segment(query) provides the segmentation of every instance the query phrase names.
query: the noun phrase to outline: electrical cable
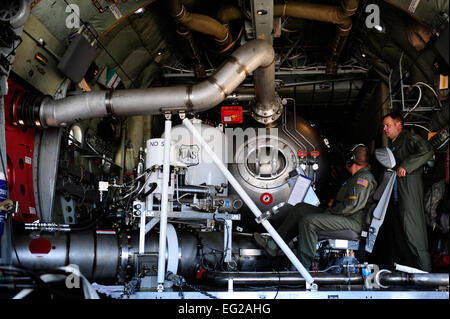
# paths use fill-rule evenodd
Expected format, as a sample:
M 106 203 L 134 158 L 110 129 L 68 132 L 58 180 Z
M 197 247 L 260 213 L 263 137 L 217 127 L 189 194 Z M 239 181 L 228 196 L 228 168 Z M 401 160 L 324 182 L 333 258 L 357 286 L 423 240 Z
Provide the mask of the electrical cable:
M 105 156 L 104 156 L 99 152 L 87 141 L 86 140 L 86 145 L 97 155 L 104 160 L 110 163 L 111 164 L 115 165 L 115 163 L 111 160 L 109 159 Z
M 404 119 L 415 109 L 416 109 L 420 102 L 422 97 L 422 91 L 420 87 L 418 85 L 414 84 L 413 86 L 418 88 L 419 90 L 419 96 L 416 103 L 403 117 Z
M 405 119 L 413 110 L 417 108 L 422 98 L 422 91 L 420 87 L 420 85 L 426 86 L 428 88 L 433 92 L 438 102 L 440 107 L 442 108 L 442 105 L 439 99 L 437 94 L 433 88 L 426 83 L 424 82 L 419 81 L 412 85 L 413 87 L 417 87 L 419 90 L 419 95 L 418 99 L 416 103 L 403 117 Z
M 141 192 L 147 187 L 150 182 L 151 171 L 150 173 L 145 181 L 141 187 L 140 182 L 139 183 L 131 192 L 121 197 L 121 200 L 123 200 L 129 197 L 128 202 L 132 197 L 133 199 L 140 195 Z M 156 187 L 155 188 L 156 190 Z M 133 195 L 135 196 L 132 196 Z
M 422 49 L 412 62 L 410 66 L 404 69 L 406 70 L 401 74 L 400 78 L 397 82 L 392 91 L 396 91 L 402 80 L 404 75 L 408 74 L 410 70 L 410 69 L 417 61 L 426 50 Z M 383 106 L 390 98 L 391 94 L 389 94 L 383 102 L 379 105 L 379 109 L 383 107 Z M 443 23 L 447 21 L 444 18 L 439 25 L 440 26 L 437 26 L 436 30 L 439 30 Z M 434 90 L 429 87 L 434 93 L 435 93 Z M 424 84 L 426 83 L 422 82 L 420 83 L 424 83 Z
M 137 194 L 132 198 L 134 199 L 139 196 L 142 192 L 149 184 L 151 180 L 150 179 L 150 174 L 149 176 L 144 183 L 139 189 L 137 192 Z M 156 185 L 155 188 L 156 190 Z
M 279 293 L 280 288 L 281 284 L 281 276 L 279 271 L 277 270 L 279 281 L 278 283 L 276 295 L 275 294 L 274 300 L 276 299 Z
M 19 43 L 14 47 L 13 48 L 9 54 L 5 56 L 5 59 L 8 59 L 17 49 L 22 43 L 23 42 L 22 38 L 16 35 L 14 41 L 19 41 Z M 8 65 L 11 66 L 11 64 Z
M 157 187 L 157 184 L 156 183 L 152 183 L 152 185 L 149 190 L 150 191 L 148 191 L 141 196 L 144 198 L 145 198 L 150 195 L 150 194 L 154 192 L 154 191 Z
M 80 226 L 74 225 L 76 226 L 71 226 L 70 229 L 72 231 L 81 231 L 86 230 L 91 228 L 98 222 L 100 218 L 105 216 L 107 213 L 107 211 L 103 209 L 102 210 L 103 212 L 97 216 L 94 220 L 84 225 L 78 225 Z
M 218 218 L 217 219 L 216 214 L 213 215 L 213 220 L 218 221 L 223 221 L 223 223 L 226 229 L 225 232 L 225 239 L 226 245 L 225 243 L 225 248 L 223 251 L 221 260 L 220 260 L 223 271 L 223 265 L 225 257 L 225 254 L 230 250 L 229 243 L 228 232 L 230 227 L 229 226 L 224 218 Z M 232 259 L 233 261 L 233 258 Z
M 433 92 L 441 108 L 442 106 L 442 105 L 436 92 L 431 86 L 424 82 L 420 81 L 418 82 L 416 82 L 415 85 L 417 84 L 426 86 L 428 88 Z
M 14 225 L 11 224 L 10 230 L 11 232 L 11 246 L 12 246 L 14 251 L 19 265 L 22 266 L 22 265 L 17 252 L 15 243 L 14 230 Z
M 126 211 L 128 211 L 131 199 L 133 198 L 134 199 L 138 196 L 139 196 L 142 191 L 143 190 L 147 187 L 150 181 L 150 177 L 152 172 L 150 169 L 149 174 L 149 175 L 143 185 L 138 191 L 136 195 L 132 196 L 133 194 L 139 186 L 137 186 L 137 188 L 130 193 L 121 198 L 120 200 L 124 200 L 127 197 L 129 197 L 127 201 L 126 208 L 125 206 Z M 153 192 L 156 189 L 157 185 L 153 185 L 152 187 L 147 193 L 149 194 L 145 196 L 147 196 Z M 147 172 L 148 168 L 146 171 Z
M 431 131 L 427 128 L 424 126 L 414 123 L 405 123 L 404 126 L 415 126 L 423 129 L 430 133 Z

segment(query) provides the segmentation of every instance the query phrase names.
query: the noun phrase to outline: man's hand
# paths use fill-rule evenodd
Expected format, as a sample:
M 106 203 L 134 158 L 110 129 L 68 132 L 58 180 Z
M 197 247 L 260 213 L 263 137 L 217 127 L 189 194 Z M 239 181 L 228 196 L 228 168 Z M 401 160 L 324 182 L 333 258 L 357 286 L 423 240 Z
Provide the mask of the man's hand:
M 397 176 L 400 177 L 405 177 L 406 175 L 406 171 L 403 167 L 399 166 L 401 167 L 398 167 L 397 172 Z

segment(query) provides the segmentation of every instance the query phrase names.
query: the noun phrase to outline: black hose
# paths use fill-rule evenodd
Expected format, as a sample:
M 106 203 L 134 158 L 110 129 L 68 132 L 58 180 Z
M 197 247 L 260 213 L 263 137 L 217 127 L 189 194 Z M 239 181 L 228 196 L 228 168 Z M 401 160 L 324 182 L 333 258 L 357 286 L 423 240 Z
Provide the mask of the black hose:
M 96 217 L 93 221 L 88 223 L 84 225 L 75 226 L 71 226 L 70 229 L 72 231 L 81 231 L 89 229 L 93 227 L 99 220 L 101 218 L 105 216 L 107 212 L 106 210 L 102 210 L 104 211 Z
M 157 188 L 157 184 L 156 183 L 152 183 L 150 188 L 147 192 L 142 195 L 142 198 L 145 198 L 152 193 L 153 193 L 153 191 Z

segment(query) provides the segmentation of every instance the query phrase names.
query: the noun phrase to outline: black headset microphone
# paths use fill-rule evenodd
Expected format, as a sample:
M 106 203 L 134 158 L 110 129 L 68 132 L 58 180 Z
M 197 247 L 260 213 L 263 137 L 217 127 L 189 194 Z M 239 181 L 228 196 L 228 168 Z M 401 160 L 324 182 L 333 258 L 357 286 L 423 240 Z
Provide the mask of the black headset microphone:
M 361 146 L 362 147 L 367 148 L 365 145 L 360 143 L 355 145 L 346 153 L 345 158 L 345 162 L 348 167 L 350 167 L 355 163 L 357 163 L 356 158 L 356 156 L 354 152 L 356 149 L 357 148 Z

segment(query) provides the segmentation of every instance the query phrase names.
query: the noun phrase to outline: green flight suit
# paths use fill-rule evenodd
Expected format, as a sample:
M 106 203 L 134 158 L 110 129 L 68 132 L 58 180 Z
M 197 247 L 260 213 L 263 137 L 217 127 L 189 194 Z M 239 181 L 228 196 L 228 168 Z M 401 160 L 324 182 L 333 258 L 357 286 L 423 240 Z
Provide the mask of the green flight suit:
M 295 236 L 298 236 L 298 258 L 305 268 L 309 268 L 314 258 L 318 239 L 317 232 L 321 231 L 344 230 L 352 230 L 359 234 L 363 229 L 365 222 L 365 207 L 373 201 L 372 197 L 378 184 L 368 168 L 366 167 L 361 169 L 352 176 L 345 182 L 337 193 L 334 206 L 324 209 L 304 203 L 299 203 L 290 212 L 288 216 L 283 223 L 278 229 L 279 234 L 286 242 L 290 242 Z
M 424 193 L 422 175 L 424 164 L 433 158 L 433 150 L 430 144 L 419 136 L 407 131 L 403 130 L 395 140 L 390 144 L 397 164 L 396 169 L 400 166 L 406 170 L 406 177 L 397 177 L 397 181 L 393 191 L 394 201 L 398 196 L 398 219 L 400 223 L 399 227 L 403 230 L 406 238 L 406 243 L 396 243 L 400 248 L 398 253 L 399 263 L 403 262 L 408 265 L 417 268 L 430 272 L 431 270 L 431 259 L 428 250 L 428 243 L 426 221 L 423 203 Z

